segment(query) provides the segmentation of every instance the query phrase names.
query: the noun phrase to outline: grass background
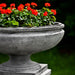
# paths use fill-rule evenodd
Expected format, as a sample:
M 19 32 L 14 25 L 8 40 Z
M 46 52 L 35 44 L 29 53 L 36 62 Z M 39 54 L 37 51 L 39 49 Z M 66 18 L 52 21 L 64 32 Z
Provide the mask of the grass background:
M 41 63 L 45 64 L 43 63 L 48 64 L 48 68 L 51 69 L 52 69 L 52 74 L 50 75 L 75 75 L 75 66 L 74 68 L 75 64 L 75 60 L 74 62 L 75 58 L 75 57 L 74 53 L 69 53 L 63 52 L 56 47 L 50 50 L 45 51 L 37 53 L 32 55 L 31 58 L 32 60 L 37 62 Z M 0 64 L 7 61 L 9 58 L 8 56 L 4 54 L 0 54 Z

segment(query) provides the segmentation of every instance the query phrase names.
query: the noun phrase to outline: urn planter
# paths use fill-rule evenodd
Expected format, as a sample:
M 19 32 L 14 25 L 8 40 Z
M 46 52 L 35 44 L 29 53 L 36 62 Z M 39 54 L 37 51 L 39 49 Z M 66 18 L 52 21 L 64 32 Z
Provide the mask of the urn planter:
M 42 51 L 50 49 L 57 45 L 61 40 L 63 38 L 64 32 L 63 27 L 64 29 L 64 24 L 63 24 L 59 22 L 55 22 L 54 25 L 43 26 L 37 27 L 28 28 L 24 27 L 10 28 L 12 27 L 4 28 L 0 27 L 0 53 L 8 54 L 10 58 L 9 61 L 6 62 L 2 64 L 0 64 L 0 75 L 50 75 L 50 71 L 51 70 L 47 69 L 47 65 L 45 64 L 40 64 L 30 60 L 30 58 L 31 54 Z

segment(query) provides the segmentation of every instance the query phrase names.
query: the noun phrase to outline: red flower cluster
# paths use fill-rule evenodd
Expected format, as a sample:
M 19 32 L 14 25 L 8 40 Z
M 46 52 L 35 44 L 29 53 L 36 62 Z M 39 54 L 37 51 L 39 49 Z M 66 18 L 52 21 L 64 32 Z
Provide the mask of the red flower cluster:
M 6 14 L 6 10 L 5 9 L 1 9 L 3 10 L 0 10 L 1 14 Z
M 0 7 L 0 12 L 2 9 L 2 7 Z
M 24 5 L 22 4 L 21 3 L 18 7 L 18 10 L 21 11 L 24 9 Z
M 7 8 L 9 9 L 6 9 L 6 14 L 11 14 L 12 13 L 11 9 Z
M 31 2 L 32 7 L 33 6 L 37 6 L 37 4 L 33 2 Z
M 25 6 L 30 7 L 30 5 L 34 6 L 38 6 L 35 2 L 31 2 L 31 5 L 30 3 L 26 3 Z
M 10 4 L 10 8 L 13 9 L 17 9 L 15 7 L 15 3 L 11 3 L 13 4 Z
M 38 15 L 38 11 L 34 9 L 31 8 L 29 3 L 26 3 L 25 6 L 27 6 L 27 10 L 32 12 L 33 15 L 37 16 Z M 37 6 L 37 4 L 33 2 L 30 4 L 33 6 Z
M 7 6 L 6 3 L 1 3 L 0 6 L 0 13 L 3 14 L 11 14 L 12 13 L 11 9 L 7 8 L 9 9 L 5 9 L 3 8 Z
M 38 15 L 38 11 L 34 9 L 31 9 L 32 14 L 36 16 Z
M 56 10 L 55 9 L 51 9 L 51 13 L 52 11 L 55 16 L 56 14 Z
M 1 14 L 7 14 L 7 15 L 12 13 L 11 9 L 2 9 L 1 11 L 0 9 Z
M 1 2 L 0 7 L 6 7 L 7 6 L 6 3 L 2 3 Z
M 30 11 L 31 9 L 31 7 L 27 7 L 27 10 Z
M 25 6 L 30 7 L 30 3 L 26 3 Z
M 48 12 L 46 10 L 43 14 L 43 16 L 47 16 Z
M 27 10 L 30 11 L 32 11 L 30 12 L 36 16 L 38 15 L 38 11 L 34 9 L 33 9 L 29 6 L 32 5 L 34 7 L 39 5 L 35 4 L 37 3 L 31 2 L 31 4 L 29 3 L 24 4 L 26 5 L 21 4 L 16 8 L 20 11 L 23 11 L 25 6 L 27 6 Z M 10 8 L 11 8 L 10 10 L 9 8 L 5 9 L 6 5 L 7 7 L 6 3 L 1 3 L 0 6 L 0 13 L 3 14 L 11 14 L 12 13 L 12 9 L 13 9 L 16 9 L 15 4 L 15 3 L 10 4 Z M 49 3 L 45 3 L 46 8 L 47 7 L 50 7 L 52 5 Z M 55 16 L 56 14 L 56 10 L 52 9 L 51 8 L 51 13 L 52 11 Z M 48 12 L 46 10 L 43 14 L 43 16 L 47 16 L 48 14 Z
M 50 7 L 52 5 L 49 3 L 45 3 L 45 7 Z

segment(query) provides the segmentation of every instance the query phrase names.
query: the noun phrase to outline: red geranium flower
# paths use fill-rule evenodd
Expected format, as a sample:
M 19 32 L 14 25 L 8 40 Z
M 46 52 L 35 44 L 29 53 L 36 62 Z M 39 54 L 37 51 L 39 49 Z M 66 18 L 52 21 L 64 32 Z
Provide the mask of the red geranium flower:
M 10 4 L 10 8 L 13 9 L 15 9 L 15 3 L 11 3 L 13 4 Z
M 6 14 L 11 14 L 12 13 L 11 9 L 7 8 L 9 9 L 6 9 Z
M 1 14 L 6 14 L 6 10 L 4 9 L 2 9 L 1 12 Z
M 1 2 L 0 7 L 6 7 L 7 6 L 6 3 L 2 3 Z
M 31 2 L 32 7 L 33 6 L 37 6 L 37 4 L 33 2 Z
M 0 12 L 2 9 L 2 7 L 0 7 Z
M 52 5 L 49 3 L 45 3 L 45 5 L 46 7 L 50 7 Z
M 31 9 L 31 7 L 29 7 L 26 9 L 30 11 Z
M 26 3 L 25 6 L 30 7 L 30 3 Z
M 15 7 L 15 3 L 11 3 L 13 4 L 10 4 L 10 8 L 13 9 L 17 9 Z
M 33 9 L 31 9 L 32 14 L 36 16 L 38 15 L 38 11 Z
M 24 5 L 22 4 L 18 5 L 24 8 Z
M 24 9 L 23 7 L 19 6 L 18 5 L 18 10 L 21 11 Z
M 21 3 L 18 7 L 18 10 L 21 11 L 24 9 L 24 5 L 22 4 Z
M 14 7 L 9 7 L 12 9 L 17 9 Z
M 15 7 L 15 3 L 13 3 L 9 5 L 11 6 L 9 7 Z
M 43 14 L 43 16 L 47 16 L 48 12 L 46 10 Z
M 56 10 L 55 9 L 51 9 L 51 13 L 52 11 L 55 16 L 56 14 Z

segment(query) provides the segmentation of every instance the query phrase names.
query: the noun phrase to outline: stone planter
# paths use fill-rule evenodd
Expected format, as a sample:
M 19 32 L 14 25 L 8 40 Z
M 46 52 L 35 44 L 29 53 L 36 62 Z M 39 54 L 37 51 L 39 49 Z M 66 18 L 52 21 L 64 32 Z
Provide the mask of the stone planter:
M 8 54 L 10 56 L 10 60 L 8 62 L 1 64 L 0 65 L 0 75 L 50 75 L 50 71 L 51 70 L 47 69 L 47 65 L 45 64 L 41 64 L 34 62 L 30 60 L 30 55 L 34 53 L 46 50 L 51 48 L 57 45 L 61 40 L 64 34 L 64 30 L 61 28 L 64 28 L 64 24 L 57 22 L 56 21 L 54 25 L 47 26 L 37 27 L 28 28 L 24 27 L 12 28 L 8 27 L 10 28 L 0 28 L 0 53 Z

